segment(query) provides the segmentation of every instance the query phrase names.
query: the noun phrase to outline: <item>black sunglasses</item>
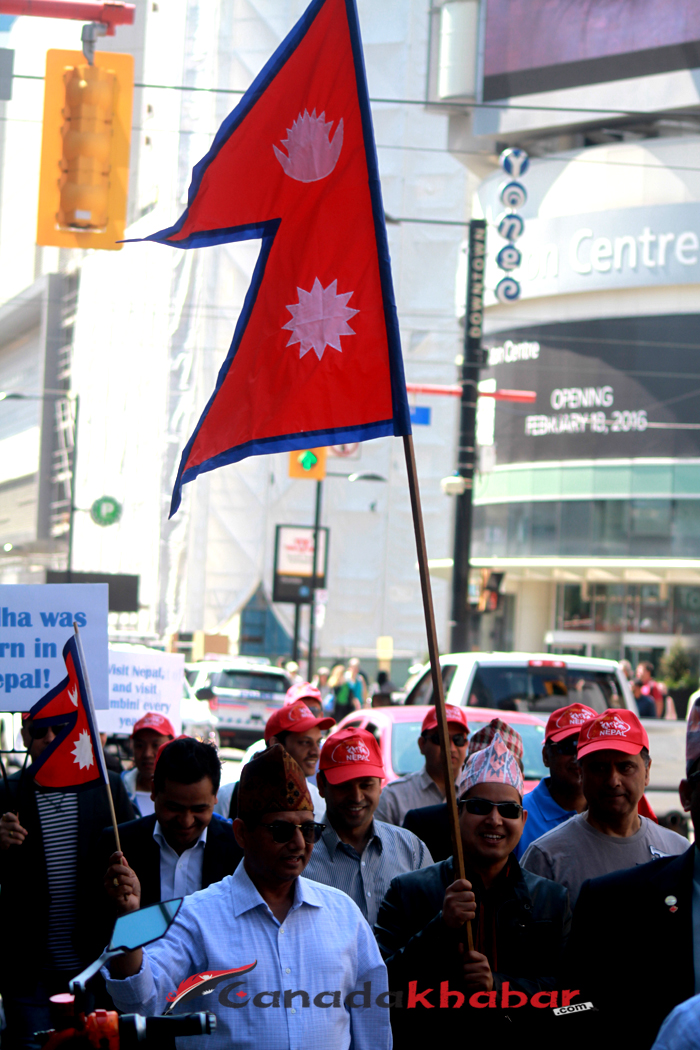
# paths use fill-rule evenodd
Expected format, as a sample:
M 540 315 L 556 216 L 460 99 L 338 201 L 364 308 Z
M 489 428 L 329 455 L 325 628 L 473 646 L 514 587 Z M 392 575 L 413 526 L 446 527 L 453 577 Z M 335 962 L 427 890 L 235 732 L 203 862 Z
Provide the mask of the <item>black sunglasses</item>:
M 37 740 L 44 739 L 50 728 L 55 737 L 65 728 L 65 724 L 45 726 L 33 725 L 31 724 L 26 727 L 28 732 L 32 739 Z
M 458 747 L 462 747 L 466 745 L 468 737 L 468 733 L 458 733 L 450 737 L 450 742 L 455 744 Z M 431 734 L 424 734 L 426 739 L 435 745 L 440 745 L 440 739 L 439 734 L 436 732 Z
M 522 805 L 512 802 L 507 802 L 495 803 L 487 799 L 473 797 L 465 799 L 458 800 L 458 806 L 465 808 L 468 813 L 479 816 L 486 816 L 490 814 L 495 806 L 499 813 L 502 818 L 512 820 L 519 819 L 523 811 Z
M 554 752 L 561 755 L 576 755 L 578 748 L 578 734 L 576 734 L 557 742 L 549 742 Z
M 296 830 L 300 830 L 306 843 L 317 843 L 327 825 L 311 821 L 297 824 L 292 822 L 284 821 L 275 821 L 270 823 L 265 823 L 261 825 L 269 830 L 275 843 L 284 844 L 290 842 Z

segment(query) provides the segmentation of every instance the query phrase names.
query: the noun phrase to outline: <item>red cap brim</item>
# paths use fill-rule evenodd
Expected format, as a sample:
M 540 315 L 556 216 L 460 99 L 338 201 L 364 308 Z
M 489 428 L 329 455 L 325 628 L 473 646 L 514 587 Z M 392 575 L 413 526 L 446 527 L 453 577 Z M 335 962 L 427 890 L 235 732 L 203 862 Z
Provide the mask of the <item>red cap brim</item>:
M 383 780 L 386 775 L 384 768 L 370 763 L 351 763 L 353 764 L 344 765 L 322 770 L 327 780 L 332 784 L 340 784 L 352 779 L 360 779 L 364 777 L 377 777 Z
M 317 727 L 323 730 L 330 729 L 335 723 L 335 719 L 327 716 L 322 718 L 305 718 L 293 723 L 292 725 L 285 729 L 280 727 L 271 732 L 269 737 L 265 734 L 265 741 L 269 740 L 271 737 L 283 732 L 290 732 L 296 734 L 304 732 L 313 727 Z
M 555 743 L 568 738 L 574 735 L 578 735 L 583 727 L 583 723 L 577 725 L 573 725 L 556 731 L 548 736 L 545 736 L 545 740 L 551 741 Z
M 578 749 L 577 754 L 578 759 L 592 752 L 605 750 L 621 752 L 632 755 L 639 754 L 646 745 L 642 744 L 637 744 L 619 739 L 599 739 L 588 743 Z

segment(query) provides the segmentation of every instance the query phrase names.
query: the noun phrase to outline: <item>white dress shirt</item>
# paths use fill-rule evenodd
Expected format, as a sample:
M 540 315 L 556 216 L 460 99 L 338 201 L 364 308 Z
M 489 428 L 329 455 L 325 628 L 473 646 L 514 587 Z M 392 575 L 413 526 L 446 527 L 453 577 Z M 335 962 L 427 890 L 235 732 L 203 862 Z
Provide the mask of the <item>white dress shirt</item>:
M 167 843 L 160 824 L 157 820 L 152 834 L 160 849 L 160 899 L 163 901 L 192 894 L 202 888 L 202 876 L 204 853 L 208 828 L 204 828 L 197 841 L 180 855 Z
M 145 948 L 140 973 L 124 980 L 113 980 L 103 968 L 109 993 L 119 1011 L 160 1015 L 167 1005 L 166 997 L 184 980 L 198 973 L 227 970 L 257 962 L 255 969 L 218 985 L 212 993 L 188 1001 L 174 1013 L 209 1010 L 217 1015 L 218 1025 L 214 1034 L 200 1038 L 189 1037 L 181 1044 L 195 1050 L 391 1050 L 390 1010 L 376 1001 L 386 1002 L 387 972 L 371 930 L 354 902 L 342 891 L 299 877 L 294 883 L 294 903 L 280 924 L 246 873 L 245 863 L 240 863 L 234 874 L 187 898 L 166 936 Z M 354 1006 L 346 1005 L 346 997 L 354 992 Z M 339 1005 L 333 1009 L 333 991 L 338 993 Z

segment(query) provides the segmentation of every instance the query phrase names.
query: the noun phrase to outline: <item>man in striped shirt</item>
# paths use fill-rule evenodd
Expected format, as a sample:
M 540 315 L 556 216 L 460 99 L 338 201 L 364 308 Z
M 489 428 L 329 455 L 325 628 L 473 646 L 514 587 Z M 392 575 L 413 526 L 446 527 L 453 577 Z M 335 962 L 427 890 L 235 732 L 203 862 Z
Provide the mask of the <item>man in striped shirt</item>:
M 305 873 L 306 877 L 344 891 L 355 901 L 370 925 L 374 925 L 382 900 L 394 876 L 429 866 L 434 862 L 425 844 L 410 831 L 374 819 L 385 771 L 380 750 L 373 735 L 365 730 L 347 729 L 331 735 L 321 750 L 318 786 L 326 805 L 326 813 L 321 820 L 326 827 L 314 849 Z
M 102 782 L 97 780 L 78 788 L 63 790 L 48 789 L 37 786 L 28 770 L 11 775 L 0 787 L 0 916 L 4 937 L 4 949 L 0 961 L 0 986 L 8 1027 L 3 1033 L 3 1050 L 40 1046 L 33 1033 L 49 1027 L 48 997 L 67 990 L 68 981 L 91 961 L 88 937 L 90 916 L 81 911 L 80 903 L 92 899 L 86 877 L 88 854 L 99 833 L 111 822 L 108 800 Z M 33 761 L 55 740 L 53 727 L 35 726 L 26 718 L 21 734 Z M 134 813 L 119 775 L 108 774 L 118 821 L 132 820 Z

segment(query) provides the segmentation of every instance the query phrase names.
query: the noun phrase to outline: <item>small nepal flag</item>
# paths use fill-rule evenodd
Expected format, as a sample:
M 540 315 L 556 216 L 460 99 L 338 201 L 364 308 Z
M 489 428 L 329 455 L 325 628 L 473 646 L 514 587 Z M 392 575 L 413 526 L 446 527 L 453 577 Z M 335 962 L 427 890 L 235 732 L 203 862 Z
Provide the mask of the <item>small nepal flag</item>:
M 94 708 L 87 687 L 81 648 L 77 636 L 72 636 L 63 648 L 63 656 L 68 674 L 63 680 L 36 703 L 29 712 L 33 725 L 59 727 L 54 739 L 28 768 L 38 785 L 51 788 L 65 788 L 77 786 L 100 778 L 107 785 L 109 780 L 97 728 Z
M 144 238 L 185 249 L 261 237 L 262 247 L 229 350 L 212 395 L 182 455 L 172 498 L 171 515 L 179 508 L 182 485 L 208 470 L 255 455 L 347 443 L 411 431 L 374 137 L 355 0 L 314 0 L 219 130 L 207 155 L 194 167 L 186 211 L 174 226 Z

